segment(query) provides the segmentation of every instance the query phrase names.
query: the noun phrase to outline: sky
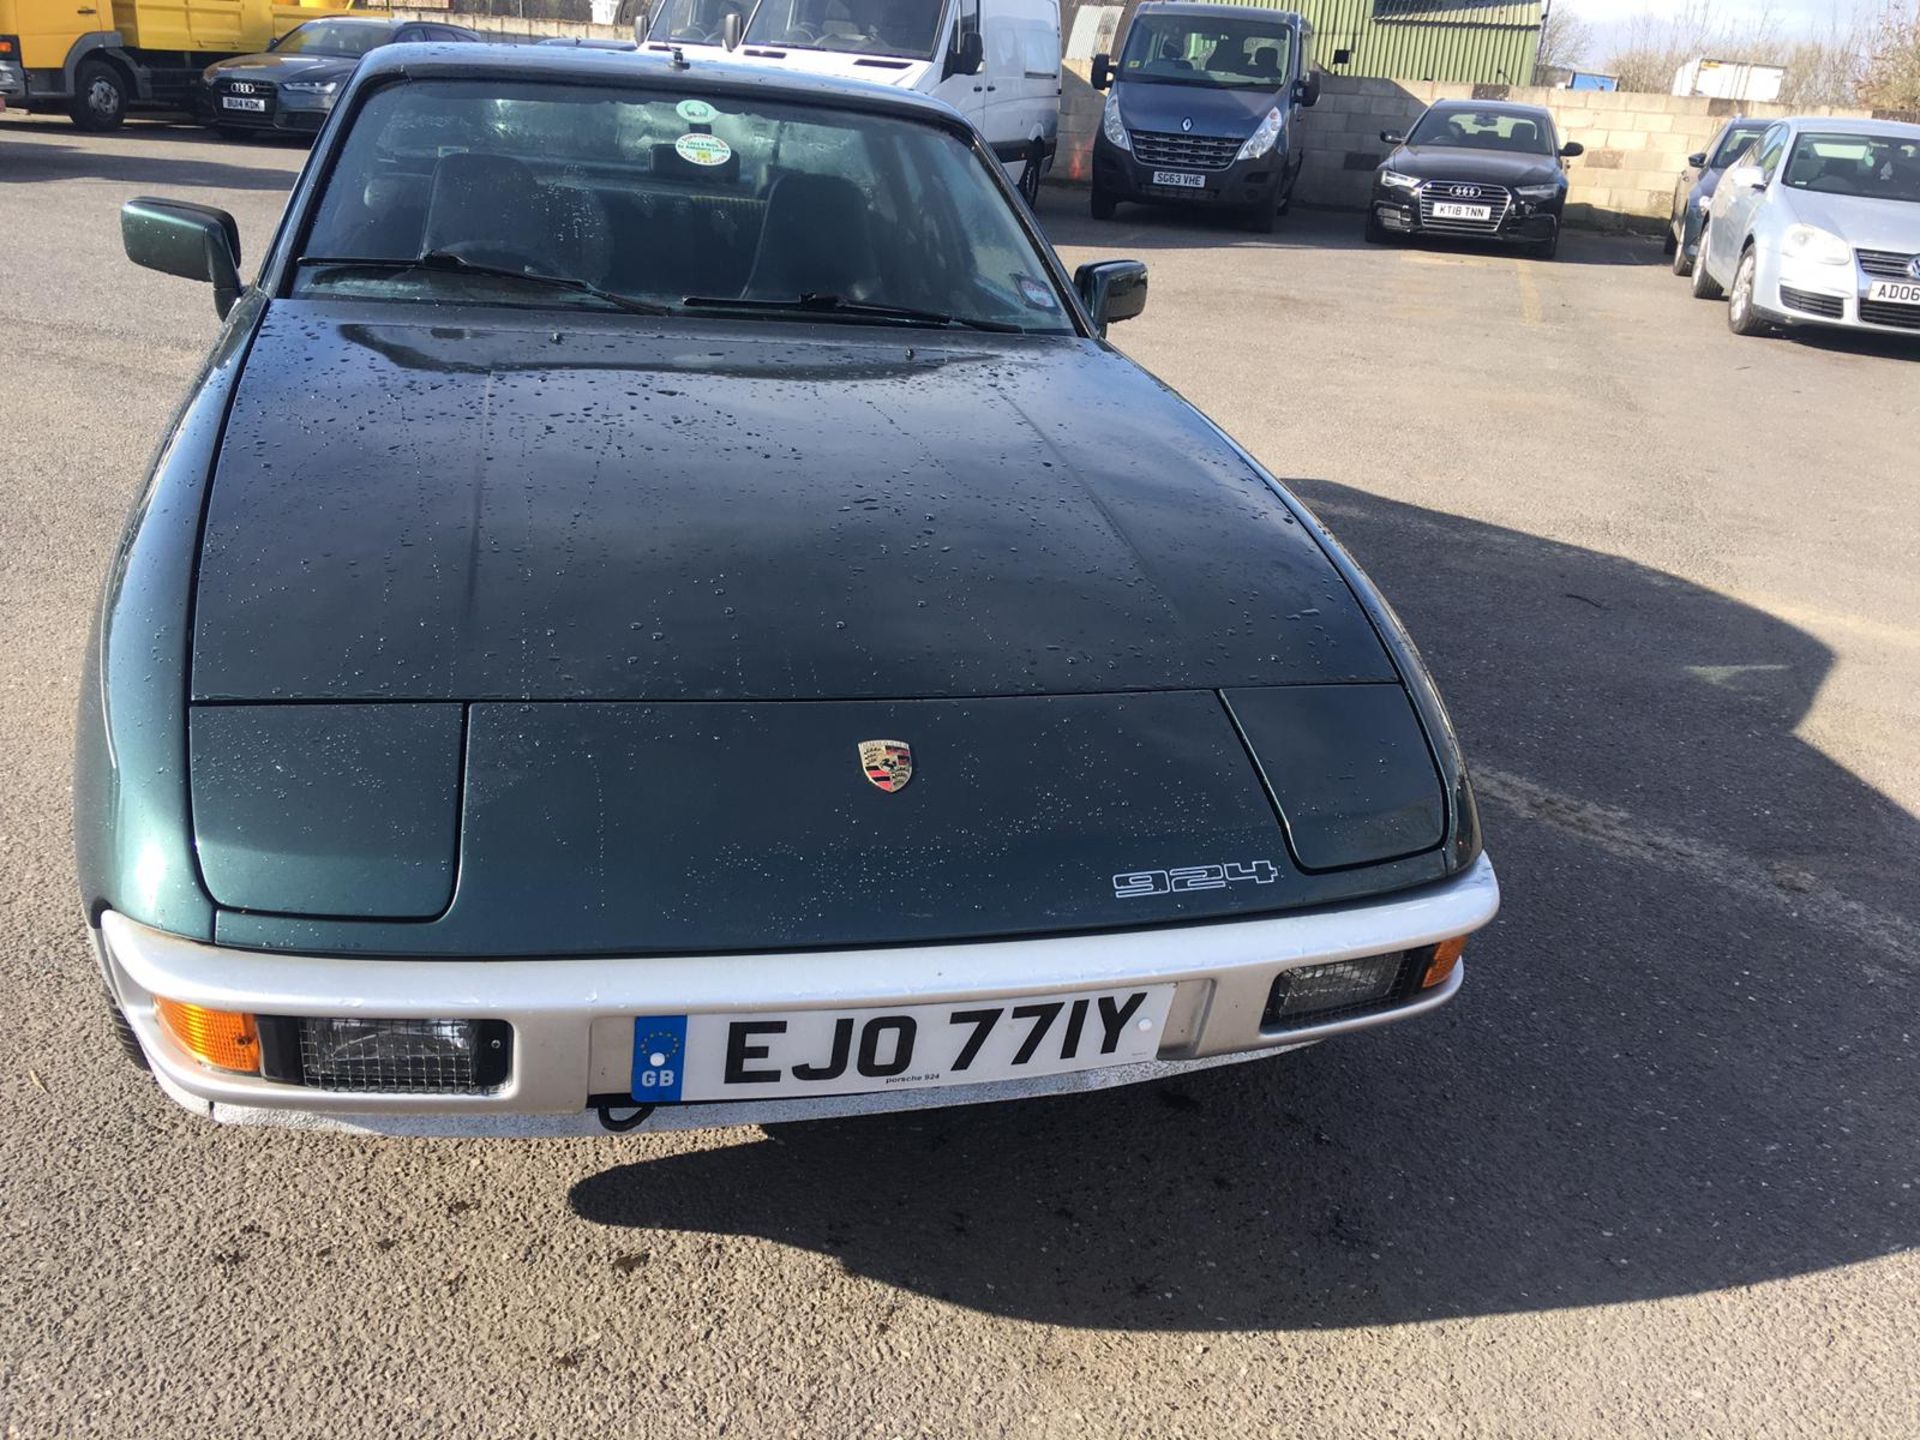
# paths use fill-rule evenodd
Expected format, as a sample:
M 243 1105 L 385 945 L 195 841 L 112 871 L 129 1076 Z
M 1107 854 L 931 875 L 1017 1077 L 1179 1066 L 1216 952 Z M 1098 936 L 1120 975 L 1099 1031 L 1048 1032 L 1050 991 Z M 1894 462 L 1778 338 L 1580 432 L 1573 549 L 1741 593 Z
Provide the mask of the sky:
M 1737 28 L 1740 21 L 1771 13 L 1788 35 L 1808 35 L 1824 31 L 1829 20 L 1850 16 L 1856 8 L 1856 0 L 1705 0 L 1716 23 L 1725 28 Z M 1596 36 L 1595 50 L 1603 54 L 1623 33 L 1636 15 L 1651 14 L 1665 16 L 1687 8 L 1684 0 L 1552 0 L 1553 4 L 1583 17 L 1592 27 Z M 1860 8 L 1874 8 L 1870 3 Z

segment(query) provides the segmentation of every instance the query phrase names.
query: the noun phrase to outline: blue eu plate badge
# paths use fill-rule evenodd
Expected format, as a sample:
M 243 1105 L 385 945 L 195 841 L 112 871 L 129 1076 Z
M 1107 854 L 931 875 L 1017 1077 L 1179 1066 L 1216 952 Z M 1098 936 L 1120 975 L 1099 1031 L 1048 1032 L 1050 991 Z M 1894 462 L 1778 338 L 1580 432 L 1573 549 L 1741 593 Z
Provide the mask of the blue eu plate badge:
M 667 1103 L 680 1101 L 685 1059 L 687 1018 L 683 1015 L 637 1017 L 635 1021 L 631 1093 L 636 1100 L 645 1103 Z

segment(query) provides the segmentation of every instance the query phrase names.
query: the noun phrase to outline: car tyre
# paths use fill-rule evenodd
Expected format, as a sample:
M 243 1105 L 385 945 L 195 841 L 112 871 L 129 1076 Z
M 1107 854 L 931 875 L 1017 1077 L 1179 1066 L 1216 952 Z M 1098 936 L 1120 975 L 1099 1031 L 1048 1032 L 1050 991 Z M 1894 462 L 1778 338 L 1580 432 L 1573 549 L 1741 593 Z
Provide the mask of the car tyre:
M 1108 221 L 1114 218 L 1118 203 L 1115 198 L 1095 185 L 1090 193 L 1090 213 L 1095 220 Z
M 118 128 L 124 120 L 129 96 L 125 76 L 114 64 L 94 56 L 85 60 L 77 68 L 74 94 L 69 110 L 71 121 L 82 130 L 104 132 Z
M 117 1001 L 109 991 L 105 997 L 118 1043 L 129 1061 L 143 1071 L 150 1071 L 151 1065 L 138 1038 Z
M 1663 239 L 1663 255 L 1673 256 L 1680 251 L 1680 245 L 1671 222 L 1664 232 Z
M 1672 252 L 1671 269 L 1674 274 L 1683 278 L 1691 275 L 1695 267 L 1695 261 L 1688 253 L 1684 245 L 1675 242 Z
M 1549 239 L 1537 243 L 1533 248 L 1532 253 L 1535 259 L 1543 261 L 1551 261 L 1556 258 L 1560 241 L 1560 233 L 1557 227 L 1554 233 Z
M 1728 298 L 1728 326 L 1734 334 L 1744 337 L 1757 337 L 1768 333 L 1772 327 L 1761 314 L 1755 302 L 1754 293 L 1757 280 L 1757 252 L 1750 247 L 1741 257 Z
M 1377 218 L 1377 214 L 1370 209 L 1366 217 L 1364 235 L 1366 243 L 1374 245 L 1383 245 L 1389 242 L 1389 235 Z
M 1710 236 L 1710 226 L 1702 231 L 1699 246 L 1699 256 L 1693 267 L 1691 292 L 1694 298 L 1708 300 L 1723 298 L 1724 291 L 1711 276 L 1706 262 L 1706 258 Z
M 1025 158 L 1022 174 L 1017 187 L 1019 192 L 1031 210 L 1037 208 L 1041 181 L 1041 167 L 1043 163 L 1043 149 L 1037 142 L 1029 150 Z

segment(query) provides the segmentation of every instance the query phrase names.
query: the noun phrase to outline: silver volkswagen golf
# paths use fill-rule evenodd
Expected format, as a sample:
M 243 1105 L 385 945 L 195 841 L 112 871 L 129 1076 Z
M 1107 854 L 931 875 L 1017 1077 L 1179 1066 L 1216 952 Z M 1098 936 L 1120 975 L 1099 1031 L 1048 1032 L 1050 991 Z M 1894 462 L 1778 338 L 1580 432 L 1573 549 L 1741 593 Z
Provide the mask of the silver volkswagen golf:
M 1920 127 L 1915 124 L 1800 116 L 1775 122 L 1725 177 L 1713 197 L 1692 291 L 1699 298 L 1727 297 L 1729 325 L 1739 335 L 1755 335 L 1777 325 L 1813 325 L 1920 334 Z

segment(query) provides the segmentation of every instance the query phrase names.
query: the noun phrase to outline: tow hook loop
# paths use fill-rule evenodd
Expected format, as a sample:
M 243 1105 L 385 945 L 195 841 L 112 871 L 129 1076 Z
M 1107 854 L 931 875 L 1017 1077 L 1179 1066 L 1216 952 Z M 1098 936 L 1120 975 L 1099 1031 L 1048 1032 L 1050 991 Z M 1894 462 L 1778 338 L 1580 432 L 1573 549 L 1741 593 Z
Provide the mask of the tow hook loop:
M 631 1114 L 616 1117 L 615 1110 L 624 1108 L 614 1103 L 602 1102 L 596 1106 L 598 1118 L 603 1127 L 610 1132 L 624 1133 L 635 1129 L 649 1118 L 657 1107 L 653 1105 L 639 1105 L 632 1107 Z

